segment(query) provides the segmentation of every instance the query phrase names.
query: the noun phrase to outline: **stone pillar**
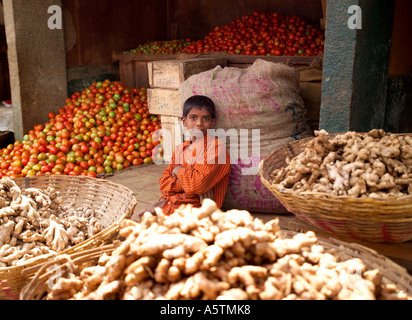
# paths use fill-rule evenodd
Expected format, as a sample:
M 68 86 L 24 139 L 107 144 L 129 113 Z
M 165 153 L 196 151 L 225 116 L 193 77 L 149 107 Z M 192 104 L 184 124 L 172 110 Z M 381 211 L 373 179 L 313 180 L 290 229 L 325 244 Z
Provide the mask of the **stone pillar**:
M 349 130 L 360 131 L 368 131 L 372 128 L 384 128 L 387 94 L 389 57 L 390 53 L 391 34 L 393 22 L 394 1 L 354 0 L 327 0 L 326 13 L 326 34 L 323 73 L 322 96 L 319 127 L 330 132 L 344 132 Z M 348 9 L 353 5 L 358 6 L 361 10 L 361 21 L 350 20 L 349 24 L 353 27 L 355 22 L 361 22 L 361 29 L 350 29 L 348 21 L 355 12 L 348 13 Z
M 54 13 L 48 13 L 49 6 L 56 5 L 62 8 L 62 0 L 38 0 L 34 1 L 20 0 L 3 0 L 4 14 L 8 52 L 11 92 L 13 108 L 15 140 L 21 140 L 24 135 L 37 124 L 43 124 L 48 121 L 47 114 L 51 111 L 56 112 L 58 108 L 63 107 L 67 94 L 67 84 L 65 50 L 64 36 L 63 29 L 49 29 L 48 22 Z

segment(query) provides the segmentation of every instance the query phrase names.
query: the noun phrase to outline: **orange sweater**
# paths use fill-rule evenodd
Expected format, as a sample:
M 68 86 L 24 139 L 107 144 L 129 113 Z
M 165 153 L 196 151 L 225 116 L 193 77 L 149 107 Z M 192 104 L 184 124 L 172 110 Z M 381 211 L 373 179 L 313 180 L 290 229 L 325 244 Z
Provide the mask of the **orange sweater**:
M 205 193 L 212 194 L 213 199 L 221 209 L 228 186 L 229 176 L 231 170 L 230 157 L 226 150 L 225 145 L 220 139 L 206 135 L 203 139 L 193 142 L 189 140 L 176 147 L 170 163 L 159 180 L 160 190 L 163 195 L 160 199 L 167 199 L 162 211 L 168 216 L 183 204 L 191 204 L 195 207 L 201 206 L 201 198 Z M 178 172 L 176 177 L 172 175 L 173 170 L 177 165 L 182 167 Z

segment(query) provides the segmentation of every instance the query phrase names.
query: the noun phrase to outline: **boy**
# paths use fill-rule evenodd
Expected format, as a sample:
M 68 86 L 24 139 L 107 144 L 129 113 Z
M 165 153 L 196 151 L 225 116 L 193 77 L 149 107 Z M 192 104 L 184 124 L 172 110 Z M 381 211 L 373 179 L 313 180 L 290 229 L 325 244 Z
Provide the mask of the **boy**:
M 154 213 L 154 208 L 161 207 L 166 215 L 170 215 L 183 204 L 191 204 L 195 207 L 199 207 L 204 198 L 209 198 L 215 201 L 220 209 L 222 206 L 227 189 L 231 168 L 230 161 L 230 157 L 223 142 L 218 138 L 208 134 L 208 129 L 213 129 L 216 122 L 216 110 L 213 102 L 209 97 L 197 95 L 189 98 L 185 101 L 183 108 L 183 116 L 182 120 L 183 124 L 188 130 L 190 138 L 181 145 L 177 146 L 170 162 L 159 181 L 161 191 L 163 195 L 158 202 L 146 208 L 141 214 L 147 211 Z M 132 218 L 136 219 L 141 215 L 136 215 Z

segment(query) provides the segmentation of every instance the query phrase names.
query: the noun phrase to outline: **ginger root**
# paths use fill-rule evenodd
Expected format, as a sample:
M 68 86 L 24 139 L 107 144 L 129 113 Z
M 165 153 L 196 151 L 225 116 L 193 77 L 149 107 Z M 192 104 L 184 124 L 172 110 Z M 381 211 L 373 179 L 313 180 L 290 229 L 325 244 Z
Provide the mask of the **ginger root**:
M 219 210 L 213 201 L 205 200 L 200 208 L 194 208 L 189 205 L 181 207 L 168 217 L 160 209 L 155 216 L 147 212 L 141 218 L 139 223 L 126 220 L 121 223 L 120 233 L 122 241 L 111 252 L 102 255 L 96 265 L 88 265 L 84 269 L 74 268 L 68 279 L 76 277 L 84 284 L 80 287 L 75 283 L 66 299 L 169 299 L 207 299 L 211 300 L 236 299 L 363 299 L 410 299 L 403 291 L 383 284 L 379 269 L 368 270 L 360 259 L 354 259 L 339 261 L 332 253 L 328 252 L 319 244 L 315 232 L 297 233 L 293 238 L 283 237 L 279 229 L 277 219 L 265 223 L 243 210 L 231 210 L 225 213 Z M 193 232 L 201 227 L 212 231 L 208 241 L 194 236 Z M 55 299 L 60 293 L 52 288 L 46 294 L 46 299 Z M 350 292 L 352 286 L 356 286 L 356 291 Z
M 0 266 L 5 267 L 20 265 L 43 254 L 51 254 L 60 252 L 84 241 L 102 230 L 102 226 L 97 213 L 87 207 L 73 208 L 61 205 L 63 202 L 58 192 L 53 188 L 48 188 L 44 190 L 33 188 L 29 188 L 22 191 L 13 180 L 6 177 L 0 180 Z
M 286 167 L 274 170 L 270 178 L 272 184 L 281 186 L 283 188 L 301 192 L 305 191 L 327 193 L 338 196 L 386 198 L 412 195 L 412 152 L 411 137 L 386 133 L 382 130 L 374 129 L 367 133 L 357 133 L 351 131 L 331 137 L 325 130 L 315 131 L 315 138 L 310 141 L 302 152 L 292 159 L 288 159 Z

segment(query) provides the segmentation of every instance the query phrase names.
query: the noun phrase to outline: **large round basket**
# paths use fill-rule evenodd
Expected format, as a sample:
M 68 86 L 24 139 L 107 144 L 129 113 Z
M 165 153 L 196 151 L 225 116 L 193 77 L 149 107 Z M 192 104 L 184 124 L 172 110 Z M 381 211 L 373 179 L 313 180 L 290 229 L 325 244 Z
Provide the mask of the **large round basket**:
M 379 269 L 382 275 L 382 283 L 394 285 L 408 295 L 409 299 L 412 299 L 412 277 L 404 268 L 373 250 L 358 244 L 349 243 L 334 239 L 318 238 L 318 244 L 322 245 L 326 251 L 332 254 L 340 261 L 344 261 L 355 258 L 361 259 L 366 267 L 370 270 Z M 56 269 L 47 270 L 52 264 L 56 264 L 62 276 L 66 276 L 66 271 L 72 271 L 76 270 L 80 271 L 85 267 L 97 265 L 99 257 L 104 253 L 111 255 L 112 251 L 117 247 L 113 244 L 103 246 L 68 255 L 59 255 L 54 262 L 48 262 L 37 265 L 33 268 L 37 271 L 35 277 L 21 290 L 20 300 L 39 300 L 45 298 L 50 281 L 55 275 Z M 284 238 L 293 238 L 298 232 L 286 230 L 281 230 L 280 235 Z
M 296 192 L 282 188 L 279 184 L 273 184 L 271 175 L 275 169 L 287 167 L 286 158 L 293 158 L 303 151 L 308 143 L 312 138 L 307 138 L 294 142 L 276 150 L 259 163 L 259 172 L 262 183 L 268 188 L 287 210 L 306 222 L 320 228 L 329 233 L 372 242 L 404 242 L 412 239 L 412 196 L 407 196 L 384 200 L 371 198 L 358 198 L 339 196 L 324 193 L 306 192 Z
M 102 225 L 103 230 L 97 234 L 81 243 L 63 251 L 58 254 L 69 254 L 100 246 L 110 242 L 117 236 L 121 220 L 130 218 L 137 203 L 136 199 L 132 191 L 128 188 L 110 181 L 91 177 L 60 175 L 43 175 L 33 177 L 17 178 L 15 181 L 22 191 L 29 188 L 47 189 L 49 187 L 55 188 L 60 194 L 63 200 L 63 205 L 72 204 L 76 207 L 87 206 L 99 214 L 99 218 Z M 21 289 L 33 275 L 32 267 L 38 264 L 53 260 L 57 254 L 40 256 L 18 266 L 0 268 L 0 299 L 4 300 L 17 299 Z

